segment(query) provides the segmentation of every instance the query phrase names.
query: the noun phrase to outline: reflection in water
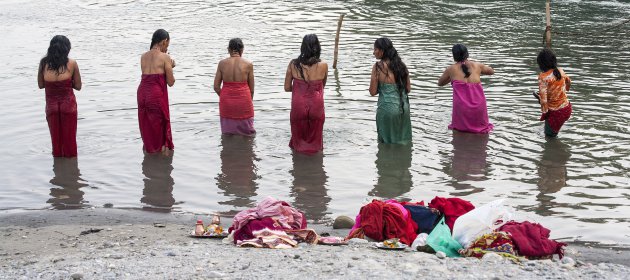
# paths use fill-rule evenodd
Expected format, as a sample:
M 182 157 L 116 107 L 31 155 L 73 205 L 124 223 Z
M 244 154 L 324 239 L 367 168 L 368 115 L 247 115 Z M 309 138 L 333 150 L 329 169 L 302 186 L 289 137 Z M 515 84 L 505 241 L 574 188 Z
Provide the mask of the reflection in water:
M 173 192 L 174 180 L 171 175 L 173 169 L 172 165 L 173 155 L 165 156 L 158 153 L 151 154 L 145 153 L 143 162 L 142 163 L 142 172 L 145 177 L 143 180 L 144 184 L 143 196 L 140 201 L 145 204 L 142 209 L 159 212 L 170 212 L 175 201 L 172 192 Z
M 322 221 L 326 214 L 328 204 L 331 199 L 327 194 L 326 184 L 328 177 L 323 167 L 323 154 L 319 153 L 312 155 L 307 155 L 293 152 L 292 156 L 293 162 L 293 168 L 290 172 L 294 179 L 291 194 L 295 199 L 293 206 L 300 210 L 305 212 L 306 217 L 315 221 Z
M 216 178 L 219 189 L 223 190 L 225 197 L 231 197 L 231 200 L 224 202 L 218 204 L 235 206 L 236 208 L 253 207 L 255 202 L 251 198 L 256 196 L 257 184 L 256 180 L 258 177 L 255 162 L 257 160 L 253 148 L 255 138 L 236 135 L 221 135 L 222 150 L 220 154 L 221 164 L 221 172 Z
M 477 188 L 465 182 L 468 181 L 483 181 L 487 179 L 486 174 L 488 169 L 486 160 L 487 156 L 487 146 L 489 139 L 489 134 L 478 134 L 453 131 L 452 146 L 453 144 L 453 154 L 450 168 L 446 168 L 445 172 L 451 175 L 452 179 L 452 185 L 458 192 L 453 195 L 464 196 L 483 191 L 483 188 Z
M 368 195 L 384 198 L 395 198 L 404 194 L 410 191 L 413 184 L 412 177 L 410 170 L 412 159 L 412 145 L 400 145 L 379 143 L 378 146 L 377 158 L 375 162 L 378 176 L 377 182 L 373 189 Z
M 544 145 L 544 149 L 540 160 L 537 165 L 539 179 L 537 184 L 539 191 L 537 198 L 540 204 L 536 210 L 537 213 L 543 215 L 547 215 L 551 214 L 551 209 L 555 207 L 552 201 L 554 197 L 548 194 L 556 193 L 566 186 L 567 182 L 567 170 L 566 165 L 571 155 L 569 147 L 560 140 L 556 138 L 548 138 Z
M 81 176 L 78 166 L 78 158 L 65 158 L 55 157 L 54 159 L 53 168 L 54 176 L 49 182 L 57 187 L 50 188 L 50 194 L 52 197 L 46 202 L 51 204 L 54 209 L 74 209 L 81 208 L 84 202 L 83 198 L 84 192 L 79 189 L 88 186 L 80 176 Z

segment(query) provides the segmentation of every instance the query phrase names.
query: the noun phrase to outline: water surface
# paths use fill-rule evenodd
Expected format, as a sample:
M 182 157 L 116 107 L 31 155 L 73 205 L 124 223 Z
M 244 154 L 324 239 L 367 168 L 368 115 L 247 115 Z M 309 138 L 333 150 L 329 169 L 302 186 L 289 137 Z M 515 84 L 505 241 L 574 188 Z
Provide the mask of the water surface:
M 544 5 L 535 1 L 367 1 L 133 1 L 121 0 L 31 1 L 13 0 L 0 2 L 0 50 L 5 66 L 0 69 L 0 91 L 3 95 L 0 137 L 4 148 L 0 158 L 0 210 L 67 209 L 82 207 L 112 207 L 200 213 L 235 213 L 270 195 L 285 200 L 304 210 L 311 221 L 327 221 L 341 214 L 354 216 L 364 202 L 376 197 L 427 201 L 436 196 L 457 196 L 479 205 L 503 197 L 523 216 L 549 227 L 554 238 L 630 245 L 630 139 L 629 24 L 605 31 L 600 31 L 630 17 L 630 4 L 619 1 L 552 1 L 554 30 L 579 34 L 554 34 L 553 42 L 561 65 L 574 81 L 569 96 L 575 111 L 556 140 L 545 140 L 537 106 L 530 93 L 537 88 L 535 54 L 540 47 L 544 28 Z M 332 62 L 337 17 L 346 13 L 341 35 L 338 70 L 331 69 L 326 90 L 325 153 L 311 157 L 292 153 L 288 147 L 290 94 L 283 92 L 283 77 L 289 60 L 297 56 L 302 35 L 317 32 L 323 47 L 322 59 Z M 44 92 L 36 87 L 37 64 L 55 34 L 66 34 L 72 42 L 71 56 L 79 62 L 85 88 L 77 94 L 79 112 L 78 133 L 79 160 L 53 159 L 44 111 Z M 143 155 L 137 122 L 136 89 L 140 79 L 139 56 L 148 49 L 153 30 L 164 27 L 172 36 L 170 51 L 177 62 L 175 87 L 169 89 L 175 154 L 171 159 Z M 373 63 L 372 44 L 378 36 L 390 36 L 411 71 L 412 91 L 410 95 L 413 129 L 413 147 L 378 145 L 375 125 L 376 99 L 368 95 L 369 75 Z M 495 68 L 497 74 L 483 79 L 490 117 L 496 128 L 491 135 L 473 135 L 450 132 L 451 88 L 435 86 L 439 75 L 452 60 L 449 49 L 456 41 L 468 45 L 471 57 Z M 245 42 L 244 56 L 255 63 L 256 87 L 255 103 L 257 136 L 252 139 L 220 136 L 218 99 L 211 86 L 218 61 L 226 56 L 227 41 L 240 36 Z

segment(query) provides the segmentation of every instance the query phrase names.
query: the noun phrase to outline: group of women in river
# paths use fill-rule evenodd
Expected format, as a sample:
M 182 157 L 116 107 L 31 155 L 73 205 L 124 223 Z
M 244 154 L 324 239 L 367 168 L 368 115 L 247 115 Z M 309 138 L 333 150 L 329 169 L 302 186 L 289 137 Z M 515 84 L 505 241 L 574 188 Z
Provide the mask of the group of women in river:
M 303 37 L 299 56 L 288 63 L 283 90 L 292 93 L 290 118 L 291 134 L 289 145 L 295 151 L 309 154 L 323 151 L 323 128 L 325 120 L 324 89 L 327 81 L 328 65 L 320 59 L 321 49 L 320 43 L 316 34 L 309 34 Z M 46 116 L 52 141 L 54 157 L 77 157 L 77 105 L 73 90 L 81 90 L 82 84 L 77 62 L 68 57 L 71 47 L 69 39 L 61 34 L 52 38 L 46 56 L 40 60 L 38 75 L 38 88 L 45 88 L 46 98 Z M 142 77 L 137 93 L 139 127 L 144 152 L 169 154 L 174 148 L 171 130 L 168 97 L 168 90 L 175 82 L 173 71 L 176 65 L 168 53 L 170 38 L 168 31 L 159 29 L 153 34 L 149 50 L 141 56 L 140 62 Z M 383 37 L 375 40 L 373 53 L 377 61 L 372 68 L 369 92 L 372 96 L 378 95 L 376 122 L 379 143 L 408 144 L 412 139 L 409 97 L 411 86 L 409 71 L 390 39 Z M 255 86 L 253 64 L 242 57 L 244 45 L 241 39 L 235 38 L 229 41 L 227 49 L 229 56 L 219 62 L 214 81 L 214 90 L 219 96 L 220 121 L 222 133 L 255 136 L 253 99 Z M 465 45 L 455 44 L 452 49 L 454 64 L 448 66 L 438 80 L 438 86 L 452 84 L 453 94 L 452 121 L 448 129 L 472 133 L 490 133 L 494 126 L 489 121 L 485 97 L 480 76 L 494 74 L 494 68 L 468 59 L 468 51 Z M 533 94 L 539 101 L 542 113 L 540 120 L 545 122 L 545 135 L 555 138 L 563 124 L 570 117 L 572 109 L 566 95 L 572 81 L 557 65 L 556 57 L 551 49 L 543 49 L 538 54 L 537 61 L 541 72 L 538 77 L 539 90 Z

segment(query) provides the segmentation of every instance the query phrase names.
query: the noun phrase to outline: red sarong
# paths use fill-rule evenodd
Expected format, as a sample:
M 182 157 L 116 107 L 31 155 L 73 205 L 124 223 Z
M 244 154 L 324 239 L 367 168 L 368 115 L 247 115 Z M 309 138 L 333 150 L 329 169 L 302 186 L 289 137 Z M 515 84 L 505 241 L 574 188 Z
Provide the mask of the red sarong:
M 379 241 L 394 238 L 399 238 L 401 242 L 410 246 L 417 236 L 415 232 L 417 228 L 412 227 L 416 224 L 409 217 L 405 218 L 404 215 L 398 207 L 392 204 L 388 204 L 378 200 L 373 200 L 372 202 L 362 207 L 360 211 L 361 219 L 361 224 L 360 228 L 366 236 Z M 349 234 L 352 235 L 353 231 Z
M 52 153 L 54 157 L 77 157 L 77 152 L 76 136 L 77 130 L 77 105 L 75 96 L 73 92 L 71 79 L 61 81 L 45 82 L 46 106 L 45 111 L 52 142 Z
M 290 118 L 291 130 L 291 138 L 289 146 L 298 152 L 307 153 L 316 153 L 323 150 L 323 127 L 325 119 L 323 91 L 323 83 L 321 80 L 315 81 L 308 81 L 293 79 L 293 86 Z
M 222 118 L 237 119 L 239 120 L 244 119 L 248 119 L 254 117 L 254 109 L 250 89 L 246 81 L 241 82 L 224 82 L 220 92 L 220 104 L 219 102 L 220 115 Z
M 547 123 L 553 132 L 557 134 L 565 122 L 570 118 L 572 111 L 572 106 L 569 102 L 569 104 L 562 108 L 557 110 L 549 110 L 541 116 L 540 121 L 547 121 Z
M 163 146 L 165 146 L 170 149 L 174 149 L 171 132 L 170 117 L 168 101 L 168 93 L 167 86 L 164 74 L 143 74 L 137 93 L 139 127 L 144 146 L 144 150 L 148 153 L 160 152 Z

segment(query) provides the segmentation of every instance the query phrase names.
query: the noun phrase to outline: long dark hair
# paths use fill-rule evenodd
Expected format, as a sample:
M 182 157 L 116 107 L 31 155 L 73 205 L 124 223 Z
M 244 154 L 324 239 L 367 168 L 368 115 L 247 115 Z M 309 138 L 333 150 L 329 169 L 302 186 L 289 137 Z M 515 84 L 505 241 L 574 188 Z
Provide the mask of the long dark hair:
M 409 76 L 409 72 L 407 67 L 398 54 L 397 50 L 394 47 L 392 42 L 389 38 L 385 37 L 381 37 L 374 42 L 374 47 L 383 51 L 382 60 L 388 61 L 388 68 L 393 72 L 395 81 L 399 92 L 402 97 L 402 93 L 406 88 L 406 83 Z M 377 63 L 376 66 L 378 71 L 384 72 L 381 64 Z
M 561 78 L 561 74 L 557 67 L 557 61 L 555 53 L 551 49 L 547 48 L 543 48 L 539 53 L 537 57 L 537 61 L 538 65 L 542 72 L 546 72 L 551 69 L 554 69 L 553 73 L 556 78 L 556 80 L 560 80 Z
M 228 49 L 230 53 L 235 52 L 241 53 L 243 51 L 244 47 L 244 45 L 241 39 L 239 38 L 234 38 L 230 40 L 228 45 Z
M 48 48 L 46 56 L 41 59 L 40 64 L 42 71 L 45 69 L 52 71 L 55 71 L 57 75 L 59 75 L 67 70 L 67 65 L 69 60 L 68 57 L 71 48 L 71 44 L 69 40 L 66 36 L 60 35 L 56 35 L 51 39 L 50 44 Z
M 170 40 L 170 38 L 169 34 L 166 30 L 162 29 L 158 29 L 153 33 L 151 42 L 150 49 L 152 49 L 154 45 L 155 45 L 166 39 L 166 40 Z
M 297 58 L 292 61 L 293 64 L 299 72 L 303 80 L 306 80 L 303 70 L 302 64 L 303 65 L 311 66 L 321 61 L 320 57 L 321 51 L 321 47 L 317 35 L 313 34 L 306 34 L 303 38 L 300 50 L 301 50 L 301 54 Z
M 467 65 L 463 63 L 467 60 L 469 56 L 468 51 L 466 46 L 462 44 L 456 44 L 452 47 L 452 51 L 453 57 L 455 61 L 460 63 L 462 70 L 465 74 L 465 78 L 468 78 L 471 74 L 469 70 Z

